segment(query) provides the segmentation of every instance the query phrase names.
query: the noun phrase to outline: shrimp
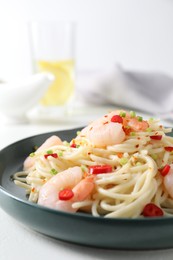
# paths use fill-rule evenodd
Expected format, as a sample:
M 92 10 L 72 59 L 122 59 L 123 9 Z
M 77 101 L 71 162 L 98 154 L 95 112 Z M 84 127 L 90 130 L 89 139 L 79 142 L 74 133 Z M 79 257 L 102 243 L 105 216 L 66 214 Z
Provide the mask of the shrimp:
M 58 136 L 52 135 L 54 136 L 49 137 L 37 150 L 37 152 L 41 151 L 52 146 L 57 145 L 61 145 L 63 144 L 61 140 Z M 24 170 L 27 170 L 33 166 L 35 162 L 35 158 L 33 157 L 28 156 L 25 160 L 24 163 Z
M 85 200 L 90 195 L 94 188 L 93 176 L 89 176 L 84 179 L 82 179 L 83 177 L 83 173 L 80 167 L 76 166 L 59 173 L 53 177 L 46 183 L 41 187 L 39 194 L 38 200 L 38 204 L 44 206 L 58 210 L 74 213 L 79 209 L 77 208 L 73 208 L 72 205 L 75 202 L 77 202 Z M 58 199 L 58 193 L 63 189 L 65 189 L 68 188 L 72 189 L 74 195 L 72 199 L 66 201 Z
M 132 130 L 136 132 L 141 131 L 145 131 L 149 126 L 149 125 L 146 120 L 145 122 L 144 120 L 140 122 L 137 118 L 131 118 L 127 123 L 127 124 Z
M 170 164 L 170 168 L 171 167 L 167 175 L 163 177 L 165 178 L 163 180 L 164 186 L 165 188 L 168 193 L 173 200 L 173 164 Z
M 88 126 L 83 129 L 76 139 L 77 143 L 79 138 L 85 137 L 92 144 L 97 147 L 104 147 L 110 145 L 118 144 L 124 141 L 125 137 L 125 133 L 123 130 L 123 125 L 118 123 L 114 123 L 110 121 L 113 115 L 114 115 L 119 113 L 116 111 L 110 113 L 99 119 L 95 121 Z
M 86 135 L 87 139 L 93 144 L 97 147 L 103 147 L 105 146 L 118 144 L 124 141 L 125 137 L 125 133 L 122 128 L 122 125 L 118 123 L 114 123 L 110 122 L 111 123 L 103 124 L 99 124 L 94 126 L 93 129 L 89 130 Z
M 126 134 L 130 131 L 145 131 L 148 127 L 149 126 L 147 122 L 143 120 L 139 121 L 137 117 L 131 117 L 129 113 L 125 112 L 125 117 L 121 117 L 121 121 L 119 122 L 112 122 L 112 117 L 116 115 L 120 115 L 121 114 L 119 113 L 123 111 L 116 110 L 118 111 L 113 111 L 101 118 L 95 121 L 88 126 L 84 128 L 75 140 L 78 142 L 83 137 L 87 139 L 90 143 L 97 147 L 104 147 L 110 145 L 114 145 L 122 143 L 125 139 L 126 138 Z

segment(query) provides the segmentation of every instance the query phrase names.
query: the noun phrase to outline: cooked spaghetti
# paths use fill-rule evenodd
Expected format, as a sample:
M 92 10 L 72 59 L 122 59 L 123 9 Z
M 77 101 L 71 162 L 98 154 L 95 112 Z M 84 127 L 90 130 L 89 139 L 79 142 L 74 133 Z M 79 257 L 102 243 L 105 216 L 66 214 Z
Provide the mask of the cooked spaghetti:
M 94 216 L 101 216 L 114 218 L 125 217 L 129 218 L 161 216 L 173 216 L 173 138 L 167 135 L 172 129 L 166 128 L 159 124 L 159 120 L 152 119 L 146 120 L 132 112 L 120 111 L 112 111 L 112 112 L 95 121 L 85 128 L 69 143 L 65 141 L 62 142 L 58 137 L 51 137 L 37 150 L 28 157 L 24 164 L 24 171 L 14 174 L 14 182 L 19 186 L 25 188 L 30 201 L 58 210 L 63 210 L 68 212 L 85 211 L 90 213 Z

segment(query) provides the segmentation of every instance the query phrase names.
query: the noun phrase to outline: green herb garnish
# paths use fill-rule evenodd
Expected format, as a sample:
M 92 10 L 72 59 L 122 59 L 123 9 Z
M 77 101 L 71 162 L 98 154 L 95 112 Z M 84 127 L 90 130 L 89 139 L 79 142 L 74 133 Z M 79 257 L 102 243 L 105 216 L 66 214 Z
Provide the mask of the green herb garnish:
M 131 136 L 135 136 L 137 134 L 135 132 L 131 132 L 130 134 Z
M 136 113 L 134 111 L 130 111 L 130 115 L 132 118 L 136 117 Z
M 143 121 L 143 117 L 139 116 L 138 119 L 139 122 L 142 122 Z
M 31 157 L 34 157 L 35 155 L 35 153 L 33 152 L 32 153 L 31 152 L 29 156 Z
M 121 113 L 120 111 L 120 116 L 122 117 L 126 117 L 126 113 L 122 111 Z
M 56 175 L 58 173 L 56 169 L 52 168 L 54 169 L 51 169 L 50 173 L 54 175 Z
M 53 151 L 52 150 L 48 150 L 47 153 L 48 154 L 53 154 Z
M 61 151 L 59 151 L 58 154 L 59 157 L 62 157 L 63 156 L 63 152 Z
M 137 166 L 141 166 L 142 165 L 141 162 L 137 162 L 136 165 Z
M 152 160 L 157 160 L 158 157 L 157 154 L 153 154 L 150 156 L 154 159 Z
M 128 159 L 126 158 L 121 158 L 120 160 L 120 164 L 123 166 L 124 165 L 128 162 Z

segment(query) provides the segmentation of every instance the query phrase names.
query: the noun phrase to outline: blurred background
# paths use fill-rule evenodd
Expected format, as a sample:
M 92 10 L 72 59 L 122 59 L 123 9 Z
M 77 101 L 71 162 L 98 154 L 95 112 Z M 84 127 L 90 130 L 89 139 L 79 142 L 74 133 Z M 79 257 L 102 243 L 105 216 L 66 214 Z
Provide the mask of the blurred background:
M 155 70 L 164 72 L 173 75 L 173 53 L 172 49 L 173 43 L 173 0 L 0 0 L 0 78 L 4 78 L 15 77 L 22 74 L 29 75 L 32 71 L 32 66 L 28 41 L 28 36 L 25 30 L 26 22 L 33 20 L 71 20 L 76 22 L 77 26 L 76 49 L 76 66 L 77 70 L 87 70 L 104 69 L 112 66 L 119 62 L 124 68 L 151 71 Z
M 31 40 L 31 36 L 28 32 L 28 24 L 34 21 L 73 21 L 76 25 L 75 44 L 75 51 L 72 59 L 62 60 L 63 64 L 57 68 L 56 79 L 60 80 L 59 87 L 51 85 L 51 96 L 45 95 L 43 105 L 53 106 L 60 109 L 55 111 L 55 117 L 62 115 L 62 109 L 68 109 L 63 105 L 73 104 L 68 111 L 75 111 L 83 113 L 89 112 L 88 108 L 84 107 L 85 111 L 78 109 L 86 104 L 90 108 L 90 114 L 94 114 L 90 105 L 109 106 L 117 106 L 123 108 L 135 109 L 153 114 L 160 117 L 160 113 L 169 114 L 173 120 L 173 53 L 172 49 L 173 43 L 173 0 L 167 0 L 0 0 L 0 80 L 7 82 L 17 78 L 25 78 L 35 73 L 33 63 L 33 52 Z M 21 95 L 13 99 L 13 92 L 9 98 L 9 90 L 2 94 L 3 88 L 0 89 L 0 112 L 6 113 L 8 109 L 8 116 L 14 117 L 14 109 L 18 106 L 15 114 L 16 118 L 27 116 L 21 113 L 21 109 L 34 96 L 35 90 L 30 91 L 30 99 L 23 89 L 30 89 L 22 84 L 21 89 Z M 66 88 L 64 81 L 70 76 L 73 69 L 73 59 L 75 63 L 75 81 L 71 78 L 71 82 Z M 49 71 L 53 72 L 55 64 L 46 64 L 44 60 L 41 60 L 42 71 L 46 71 L 46 66 L 52 67 Z M 26 113 L 40 101 L 41 91 L 39 97 L 25 108 Z M 58 69 L 66 71 L 66 76 L 60 75 Z M 59 95 L 64 92 L 64 101 Z M 72 97 L 73 92 L 73 100 L 69 102 L 68 96 Z M 45 116 L 47 110 L 41 110 Z M 11 105 L 6 107 L 7 102 Z M 58 101 L 53 98 L 57 96 Z M 56 62 L 62 61 L 55 59 Z

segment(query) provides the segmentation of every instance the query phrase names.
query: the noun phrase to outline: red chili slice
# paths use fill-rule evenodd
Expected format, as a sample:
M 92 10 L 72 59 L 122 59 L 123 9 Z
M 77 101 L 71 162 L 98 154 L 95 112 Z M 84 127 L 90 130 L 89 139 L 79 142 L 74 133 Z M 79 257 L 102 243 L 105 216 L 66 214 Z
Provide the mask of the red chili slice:
M 70 147 L 75 148 L 76 148 L 76 144 L 74 143 L 73 142 L 70 146 Z
M 161 174 L 163 177 L 166 176 L 169 172 L 171 167 L 169 166 L 171 165 L 166 164 L 163 168 L 159 170 Z
M 74 194 L 72 190 L 70 189 L 64 189 L 60 191 L 58 195 L 59 195 L 59 199 L 62 200 L 66 200 L 64 201 L 69 200 L 72 198 L 73 198 Z
M 165 150 L 169 152 L 172 152 L 173 151 L 173 147 L 169 146 L 163 148 L 165 149 Z
M 161 140 L 162 139 L 162 135 L 154 135 L 149 137 L 152 139 L 155 140 Z
M 143 216 L 148 217 L 152 217 L 163 216 L 164 214 L 161 208 L 160 208 L 156 205 L 154 203 L 150 203 L 146 205 L 143 210 Z
M 111 122 L 117 123 L 121 123 L 122 125 L 123 121 L 123 118 L 122 117 L 118 115 L 114 115 L 111 119 Z
M 52 153 L 54 154 L 45 154 L 44 156 L 46 160 L 49 156 L 50 156 L 54 158 L 58 158 L 58 157 L 57 153 Z
M 112 166 L 110 165 L 96 165 L 94 166 L 89 166 L 89 173 L 92 174 L 96 174 L 105 173 L 112 172 Z

